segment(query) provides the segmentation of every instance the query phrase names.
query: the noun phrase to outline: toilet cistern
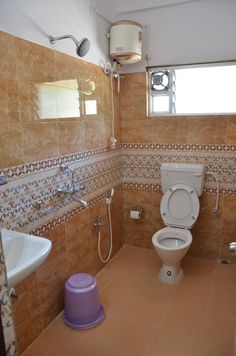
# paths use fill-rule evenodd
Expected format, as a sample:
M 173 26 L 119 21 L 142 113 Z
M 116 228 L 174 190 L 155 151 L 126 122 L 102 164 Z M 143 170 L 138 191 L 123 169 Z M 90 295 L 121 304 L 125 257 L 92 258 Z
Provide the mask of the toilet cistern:
M 159 278 L 162 282 L 172 284 L 180 282 L 183 277 L 183 271 L 180 264 L 181 259 L 185 256 L 192 242 L 192 235 L 189 230 L 193 226 L 197 219 L 199 214 L 200 206 L 198 197 L 202 194 L 203 190 L 205 171 L 205 166 L 201 164 L 169 163 L 163 163 L 161 166 L 161 182 L 163 194 L 161 201 L 160 208 L 161 216 L 166 227 L 156 232 L 152 238 L 152 242 L 156 251 L 163 263 L 159 274 Z

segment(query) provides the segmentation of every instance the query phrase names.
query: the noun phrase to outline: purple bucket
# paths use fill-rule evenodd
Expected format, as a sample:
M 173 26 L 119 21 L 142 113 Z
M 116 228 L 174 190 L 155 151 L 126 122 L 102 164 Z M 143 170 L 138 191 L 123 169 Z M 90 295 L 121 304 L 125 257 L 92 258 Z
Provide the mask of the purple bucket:
M 68 279 L 65 285 L 65 301 L 64 318 L 64 322 L 68 325 L 72 327 L 81 329 L 94 327 L 102 322 L 104 318 L 104 310 L 102 306 L 99 302 L 96 279 L 90 275 L 85 273 L 78 273 L 80 274 L 73 275 Z

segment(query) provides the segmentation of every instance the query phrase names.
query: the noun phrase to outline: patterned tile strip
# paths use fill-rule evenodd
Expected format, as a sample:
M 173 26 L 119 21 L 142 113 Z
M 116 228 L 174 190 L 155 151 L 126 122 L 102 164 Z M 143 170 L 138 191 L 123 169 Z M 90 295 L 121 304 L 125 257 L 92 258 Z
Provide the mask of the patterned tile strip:
M 127 148 L 123 148 L 123 177 L 125 185 L 127 186 L 145 189 L 159 189 L 156 187 L 160 186 L 160 166 L 162 162 L 202 163 L 206 165 L 207 171 L 211 171 L 217 175 L 220 183 L 221 193 L 231 195 L 236 193 L 236 157 L 234 149 L 236 146 L 230 145 L 232 149 L 224 151 L 219 148 L 217 151 L 213 149 L 208 151 L 189 149 L 187 150 L 183 148 L 177 152 L 176 150 L 163 149 L 163 145 L 155 145 L 158 146 L 162 146 L 162 148 L 146 148 L 146 145 L 142 144 L 129 144 Z M 215 193 L 215 181 L 208 175 L 206 174 L 205 191 L 209 193 Z M 182 147 L 186 145 L 178 145 Z
M 17 356 L 16 338 L 13 318 L 12 314 L 11 299 L 9 295 L 7 284 L 6 271 L 5 262 L 1 238 L 0 239 L 0 297 L 1 315 L 0 315 L 3 328 L 3 332 L 4 336 L 6 352 L 7 356 Z
M 28 232 L 28 231 L 44 224 L 46 220 L 56 218 L 61 215 L 77 206 L 70 195 L 58 195 L 58 188 L 63 185 L 66 186 L 71 182 L 71 174 L 69 170 L 62 173 L 59 167 L 55 167 L 49 169 L 12 180 L 6 185 L 0 187 L 0 222 L 2 226 L 15 230 Z M 101 154 L 100 156 L 92 157 L 75 162 L 69 164 L 75 171 L 75 177 L 77 182 L 85 184 L 85 190 L 76 195 L 81 196 L 86 200 L 91 200 L 95 195 L 99 195 L 103 191 L 114 185 L 120 184 L 122 180 L 122 160 L 121 151 L 117 150 L 109 153 Z M 41 208 L 37 210 L 36 203 L 40 204 Z
M 120 146 L 124 149 L 137 149 L 160 150 L 177 151 L 188 150 L 217 152 L 235 152 L 236 150 L 236 145 L 232 144 L 162 144 L 140 143 L 125 143 Z
M 5 168 L 0 171 L 0 174 L 3 174 L 8 180 L 34 173 L 44 171 L 44 170 L 59 166 L 63 163 L 71 163 L 76 161 L 80 161 L 86 159 L 90 157 L 95 157 L 107 153 L 116 151 L 120 149 L 120 145 L 116 145 L 118 146 L 114 149 L 112 151 L 109 147 L 105 147 L 86 150 L 75 153 L 68 155 L 62 156 L 40 161 L 28 163 L 8 168 Z

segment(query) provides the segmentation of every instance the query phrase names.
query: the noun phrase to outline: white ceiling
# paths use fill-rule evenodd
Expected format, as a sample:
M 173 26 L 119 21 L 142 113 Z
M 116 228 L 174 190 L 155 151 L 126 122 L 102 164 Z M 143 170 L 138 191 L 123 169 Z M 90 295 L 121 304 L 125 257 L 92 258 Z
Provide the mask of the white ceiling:
M 137 15 L 139 12 L 141 16 L 141 13 L 158 9 L 170 7 L 174 7 L 198 2 L 207 1 L 205 0 L 145 0 L 145 2 L 142 0 L 118 0 L 120 1 L 114 0 L 92 0 L 91 3 L 92 7 L 100 14 L 105 17 L 108 21 L 112 22 L 120 19 L 125 17 L 129 15 L 129 18 L 133 14 Z

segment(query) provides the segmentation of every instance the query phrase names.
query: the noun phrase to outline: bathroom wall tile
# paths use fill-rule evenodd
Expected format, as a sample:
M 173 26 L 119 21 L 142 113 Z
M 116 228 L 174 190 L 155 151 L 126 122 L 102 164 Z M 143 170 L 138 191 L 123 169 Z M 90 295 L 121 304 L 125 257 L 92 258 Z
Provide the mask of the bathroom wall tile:
M 19 121 L 18 100 L 18 88 L 17 81 L 13 80 L 1 80 L 0 85 L 0 122 L 3 123 L 14 123 Z
M 195 116 L 193 117 L 188 117 L 187 143 L 199 143 L 197 144 L 206 143 L 212 144 L 215 143 L 219 144 L 226 143 L 225 139 L 226 131 L 226 118 L 223 116 Z
M 125 74 L 122 78 L 121 83 L 120 108 L 122 127 L 122 142 L 141 142 L 164 143 L 219 143 L 235 143 L 234 133 L 230 132 L 234 124 L 234 116 L 214 115 L 201 116 L 151 117 L 146 117 L 146 86 L 145 73 L 133 73 L 131 74 Z M 142 129 L 136 131 L 137 123 Z M 130 94 L 132 91 L 132 97 Z
M 121 110 L 121 114 L 122 120 L 130 121 L 142 120 L 146 118 L 146 88 L 145 73 L 135 73 L 135 75 L 131 74 L 127 74 L 123 76 L 121 80 L 121 92 L 120 96 Z
M 57 128 L 55 124 L 49 123 L 23 123 L 22 127 L 24 131 L 23 140 L 23 153 L 25 162 L 30 162 L 44 159 L 45 157 L 49 158 L 51 157 L 55 157 L 59 155 L 59 147 L 58 132 Z
M 159 207 L 161 195 L 160 191 L 151 191 L 130 189 L 124 189 L 124 235 L 126 243 L 137 246 L 144 247 L 153 248 L 151 239 L 154 233 L 159 229 L 164 227 L 159 211 Z M 143 213 L 140 220 L 134 220 L 130 219 L 130 209 L 138 205 L 143 209 Z
M 16 53 L 17 61 L 16 59 L 17 77 L 18 80 L 26 80 L 38 82 L 48 82 L 54 80 L 53 55 L 53 51 L 47 48 L 31 42 L 23 40 L 19 38 L 15 38 Z
M 0 79 L 3 80 L 12 80 L 16 79 L 16 58 L 17 58 L 16 54 L 15 37 L 11 35 L 4 32 L 0 31 L 0 59 L 1 57 L 0 66 Z
M 111 208 L 112 224 L 112 231 L 114 240 L 113 245 L 113 249 L 112 256 L 113 256 L 119 251 L 122 246 L 124 242 L 123 229 L 123 208 L 122 204 L 123 198 L 123 191 L 121 188 L 119 191 L 115 193 L 112 204 Z
M 88 119 L 88 117 L 84 122 L 84 132 L 86 139 L 84 144 L 84 148 L 87 149 L 96 147 L 100 147 L 107 146 L 109 141 L 110 135 L 108 134 L 109 130 L 109 126 L 106 124 L 106 120 L 101 119 L 97 120 L 93 120 L 92 118 Z
M 55 289 L 63 288 L 64 283 L 68 276 L 67 259 L 66 253 L 64 252 L 59 255 L 57 259 L 46 265 L 42 264 L 38 269 L 36 273 L 37 275 L 37 280 L 39 292 L 39 296 L 41 301 L 41 303 L 48 299 Z M 63 266 L 63 268 L 60 267 Z
M 215 202 L 213 196 L 205 194 L 204 199 L 201 199 L 201 208 L 199 216 L 196 222 L 191 230 L 193 238 L 193 241 L 189 253 L 194 256 L 196 256 L 215 259 L 219 258 L 219 254 L 221 237 L 221 218 L 220 214 L 216 215 L 213 214 L 212 211 Z
M 7 128 L 5 124 L 1 125 L 0 149 L 0 162 L 1 168 L 9 167 L 21 164 L 24 162 L 23 154 L 22 139 L 22 133 L 21 129 L 17 126 L 13 125 L 8 126 Z
M 60 225 L 56 227 L 51 229 L 44 234 L 44 237 L 48 238 L 52 243 L 52 247 L 49 255 L 43 264 L 42 268 L 47 268 L 48 265 L 50 269 L 50 264 L 54 262 L 58 259 L 58 256 L 62 256 L 65 255 L 66 251 L 65 229 L 65 224 L 60 224 Z
M 77 152 L 83 149 L 85 144 L 86 139 L 85 138 L 84 125 L 84 121 L 80 119 L 79 118 L 77 122 L 60 122 L 56 125 L 58 125 L 58 129 L 59 145 L 60 155 L 64 155 L 74 153 L 72 152 Z
M 235 196 L 224 196 L 222 200 L 223 200 L 223 206 L 222 211 L 223 209 L 222 218 L 222 226 L 221 235 L 220 254 L 222 258 L 225 258 L 231 260 L 236 260 L 235 256 L 229 253 L 229 243 L 235 241 L 236 221 L 235 222 L 236 211 Z
M 81 213 L 81 214 L 70 219 L 66 224 L 66 239 L 68 255 L 69 265 L 69 270 L 71 274 L 83 272 L 90 273 L 90 267 L 92 259 L 94 255 L 92 247 L 93 238 L 95 240 L 95 230 L 92 225 L 93 220 L 91 219 L 92 213 L 90 210 L 85 211 Z
M 20 80 L 18 82 L 18 86 L 19 108 L 20 118 L 22 123 L 27 122 L 32 122 L 40 120 L 40 116 L 38 102 L 38 94 L 36 84 L 37 86 L 37 82 Z
M 16 329 L 18 345 L 20 354 L 32 343 L 43 330 L 41 310 L 35 309 L 33 311 L 32 309 L 28 319 L 21 323 L 17 325 L 16 324 Z
M 227 117 L 226 124 L 226 142 L 229 143 L 235 144 L 236 142 L 236 116 L 235 115 Z
M 56 51 L 52 51 L 54 59 L 54 77 L 55 81 L 73 79 L 77 79 L 81 77 L 82 74 L 82 77 L 86 66 L 84 61 L 79 59 L 79 58 L 69 56 L 63 53 Z M 79 79 L 78 82 L 80 89 L 82 89 L 81 83 L 82 85 L 82 83 Z
M 44 329 L 53 321 L 64 308 L 64 288 L 60 288 L 58 289 L 54 289 L 50 297 L 45 300 L 44 301 L 41 306 L 42 318 L 42 324 Z
M 17 300 L 13 299 L 12 298 L 12 303 L 14 311 L 14 318 L 15 322 L 17 325 L 23 322 L 28 320 L 32 311 L 37 309 L 39 312 L 41 307 L 40 304 L 39 292 L 37 282 L 36 274 L 34 273 L 33 273 L 16 286 L 16 290 L 19 297 Z

